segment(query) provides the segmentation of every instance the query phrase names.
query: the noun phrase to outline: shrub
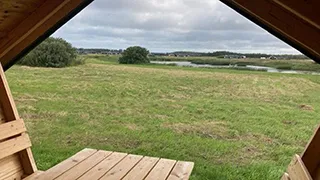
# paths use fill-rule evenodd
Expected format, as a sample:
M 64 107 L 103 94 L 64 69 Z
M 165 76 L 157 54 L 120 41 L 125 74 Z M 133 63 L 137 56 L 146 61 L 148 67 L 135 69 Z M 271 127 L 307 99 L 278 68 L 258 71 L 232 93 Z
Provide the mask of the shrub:
M 56 38 L 50 37 L 43 42 L 34 49 L 18 62 L 19 64 L 23 65 L 41 67 L 51 67 L 58 68 L 65 67 L 78 64 L 83 64 L 83 60 L 79 59 L 77 59 L 77 53 L 76 49 L 72 47 L 72 45 L 63 39 L 61 38 Z
M 149 51 L 145 48 L 144 48 L 137 46 L 133 46 L 135 47 L 130 47 L 125 50 L 122 55 L 122 57 L 120 57 L 118 61 L 119 61 L 120 64 L 139 64 L 150 63 L 150 61 L 148 57 Z

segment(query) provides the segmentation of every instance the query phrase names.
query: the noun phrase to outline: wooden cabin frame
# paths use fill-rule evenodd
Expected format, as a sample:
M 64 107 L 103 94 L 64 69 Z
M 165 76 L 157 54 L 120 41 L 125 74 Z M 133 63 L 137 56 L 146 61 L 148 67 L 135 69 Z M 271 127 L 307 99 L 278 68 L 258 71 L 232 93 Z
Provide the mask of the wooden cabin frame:
M 95 179 L 103 178 L 108 179 L 153 179 L 157 178 L 164 179 L 188 179 L 194 166 L 193 162 L 187 162 L 120 153 L 89 149 L 84 150 L 45 172 L 38 171 L 31 150 L 31 143 L 24 124 L 18 113 L 5 77 L 4 71 L 10 68 L 18 60 L 39 44 L 93 1 L 94 0 L 0 0 L 0 7 L 0 124 L 0 180 L 5 179 L 46 179 Z M 316 0 L 221 0 L 222 2 L 279 38 L 316 61 L 320 64 L 320 22 L 319 13 L 320 1 Z M 320 179 L 320 129 L 317 129 L 301 156 L 295 155 L 282 179 L 287 180 L 303 180 Z

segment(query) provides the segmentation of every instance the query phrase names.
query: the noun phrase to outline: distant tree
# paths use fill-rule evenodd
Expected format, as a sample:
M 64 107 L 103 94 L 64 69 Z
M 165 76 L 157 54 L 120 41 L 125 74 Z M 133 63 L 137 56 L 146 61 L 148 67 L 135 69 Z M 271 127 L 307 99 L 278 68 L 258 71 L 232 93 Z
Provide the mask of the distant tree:
M 139 64 L 150 63 L 150 61 L 148 57 L 149 51 L 145 48 L 138 46 L 128 47 L 122 54 L 122 57 L 119 58 L 119 63 L 122 64 Z
M 72 47 L 72 45 L 63 39 L 61 38 L 56 38 L 50 37 L 43 42 L 34 49 L 18 62 L 19 64 L 23 65 L 41 67 L 51 67 L 58 68 L 70 66 L 74 64 L 81 64 L 84 62 L 78 62 L 77 57 L 77 53 L 76 49 Z

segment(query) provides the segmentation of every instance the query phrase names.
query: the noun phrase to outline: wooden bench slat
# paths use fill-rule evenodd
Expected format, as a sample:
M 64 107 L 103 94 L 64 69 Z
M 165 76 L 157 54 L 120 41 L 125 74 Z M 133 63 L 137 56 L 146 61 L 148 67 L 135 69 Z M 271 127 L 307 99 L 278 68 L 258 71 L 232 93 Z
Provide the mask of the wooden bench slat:
M 156 164 L 159 160 L 161 158 L 148 157 L 144 157 L 123 179 L 124 180 L 129 180 L 144 179 Z
M 2 179 L 10 172 L 14 172 L 14 171 L 18 172 L 21 168 L 22 169 L 21 163 L 19 161 L 19 156 L 16 154 L 9 156 L 1 160 L 0 161 L 0 179 Z
M 162 159 L 154 157 L 144 157 L 140 155 L 134 155 L 130 154 L 89 149 L 85 149 L 72 157 L 66 160 L 45 172 L 40 174 L 41 175 L 35 174 L 24 179 L 25 180 L 67 180 L 107 180 L 117 180 L 121 179 L 126 180 L 140 180 L 144 179 L 155 180 L 163 180 L 167 179 L 174 180 L 178 179 L 184 180 L 188 179 L 194 166 L 194 162 L 186 162 L 167 159 Z
M 12 155 L 25 149 L 29 147 L 31 147 L 31 143 L 28 135 L 27 134 L 23 134 L 23 135 L 16 137 L 0 143 L 0 159 L 1 159 L 8 156 Z
M 137 164 L 143 157 L 144 156 L 136 155 L 128 155 L 118 164 L 114 167 L 105 175 L 100 179 L 103 180 L 117 180 L 121 179 Z
M 60 176 L 55 179 L 57 180 L 72 180 L 77 179 L 92 168 L 103 160 L 107 158 L 112 152 L 104 151 L 98 151 L 98 152 L 91 156 L 86 159 L 72 168 L 67 171 Z
M 36 171 L 36 172 L 29 176 L 23 179 L 24 180 L 31 180 L 37 177 L 38 176 L 39 176 L 45 172 L 42 171 Z
M 23 120 L 16 120 L 14 121 L 9 122 L 2 124 L 0 124 L 0 141 L 19 134 L 26 132 L 26 129 Z
M 92 180 L 96 180 L 100 178 L 104 175 L 112 168 L 127 156 L 129 154 L 124 153 L 120 153 L 114 152 L 108 157 L 93 168 L 84 175 L 79 178 L 79 180 L 88 180 L 88 179 Z
M 188 180 L 191 174 L 192 170 L 194 166 L 194 163 L 192 162 L 186 162 L 178 161 L 170 174 L 168 178 L 168 180 Z
M 146 178 L 146 180 L 166 180 L 169 175 L 174 166 L 175 166 L 176 162 L 175 160 L 164 159 L 160 159 L 156 165 L 151 171 L 149 174 Z
M 34 179 L 39 180 L 50 180 L 54 179 L 62 174 L 66 171 L 70 169 L 84 160 L 91 156 L 97 152 L 97 150 L 91 149 L 84 149 L 68 159 L 55 166 L 43 173 L 38 176 L 34 177 Z
M 23 169 L 20 169 L 20 170 L 12 174 L 7 174 L 9 175 L 2 180 L 21 180 L 23 175 L 24 175 L 24 173 Z
M 288 168 L 287 173 L 289 174 L 290 180 L 312 180 L 311 176 L 305 166 L 299 155 L 295 155 L 293 159 L 289 165 Z

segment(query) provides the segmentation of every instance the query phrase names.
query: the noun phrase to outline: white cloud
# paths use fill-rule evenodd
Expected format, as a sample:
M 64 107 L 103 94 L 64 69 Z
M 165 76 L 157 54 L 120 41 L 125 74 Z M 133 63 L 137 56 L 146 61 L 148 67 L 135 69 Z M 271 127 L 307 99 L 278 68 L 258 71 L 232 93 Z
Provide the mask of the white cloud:
M 280 53 L 297 53 L 297 51 L 282 42 L 257 26 L 217 0 L 96 0 L 90 5 L 53 35 L 64 38 L 72 43 L 75 47 L 94 48 L 125 48 L 132 45 L 141 45 L 146 47 L 152 51 L 167 51 L 184 50 L 207 51 L 225 50 L 243 52 Z

